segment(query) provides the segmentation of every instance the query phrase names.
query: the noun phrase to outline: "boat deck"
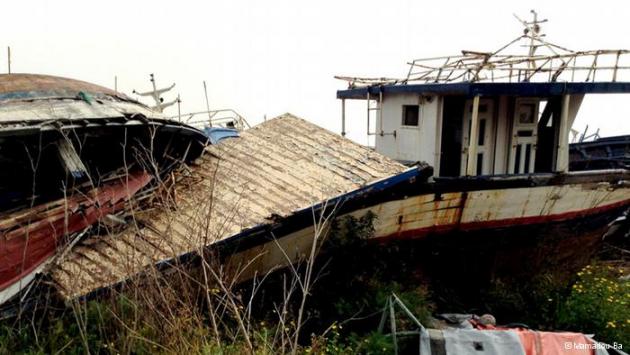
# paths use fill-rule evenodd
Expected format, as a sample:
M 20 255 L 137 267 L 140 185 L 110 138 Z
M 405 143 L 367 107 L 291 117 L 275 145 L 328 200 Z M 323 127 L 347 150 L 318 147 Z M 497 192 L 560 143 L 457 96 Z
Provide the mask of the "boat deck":
M 74 248 L 52 272 L 53 283 L 64 299 L 76 298 L 122 282 L 141 272 L 151 269 L 152 265 L 169 263 L 181 256 L 219 242 L 254 227 L 272 223 L 279 218 L 386 177 L 405 171 L 406 167 L 369 149 L 289 114 L 285 114 L 242 133 L 240 138 L 227 139 L 216 145 L 209 146 L 189 172 L 188 176 L 176 183 L 168 198 L 157 203 L 165 207 L 136 213 L 134 222 L 121 233 L 89 238 Z

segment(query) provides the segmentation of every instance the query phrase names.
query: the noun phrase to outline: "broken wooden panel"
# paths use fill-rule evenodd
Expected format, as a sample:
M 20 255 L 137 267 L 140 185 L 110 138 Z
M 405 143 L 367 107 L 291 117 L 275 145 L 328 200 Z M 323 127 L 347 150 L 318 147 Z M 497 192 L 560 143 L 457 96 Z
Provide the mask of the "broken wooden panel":
M 80 179 L 86 177 L 88 172 L 85 166 L 78 155 L 74 147 L 71 142 L 67 139 L 61 138 L 55 142 L 59 157 L 62 164 L 66 173 L 76 179 Z

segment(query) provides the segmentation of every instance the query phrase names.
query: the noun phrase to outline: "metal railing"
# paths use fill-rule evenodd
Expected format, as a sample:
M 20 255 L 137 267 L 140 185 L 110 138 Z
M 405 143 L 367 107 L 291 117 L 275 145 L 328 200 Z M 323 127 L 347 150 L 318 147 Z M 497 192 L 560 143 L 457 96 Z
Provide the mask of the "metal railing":
M 202 129 L 209 127 L 216 127 L 233 128 L 240 131 L 250 128 L 250 125 L 245 118 L 233 109 L 217 109 L 219 110 L 202 111 L 189 113 L 167 117 L 166 118 L 187 124 L 196 128 Z
M 533 10 L 534 20 L 530 22 L 523 21 L 517 18 L 525 26 L 524 33 L 493 52 L 463 51 L 457 55 L 418 59 L 408 62 L 409 70 L 405 78 L 367 78 L 340 76 L 335 78 L 347 81 L 349 88 L 416 83 L 488 82 L 593 82 L 597 81 L 614 82 L 621 80 L 630 80 L 630 50 L 622 49 L 611 50 L 607 49 L 580 51 L 574 51 L 544 40 L 545 35 L 540 33 L 540 24 L 547 20 L 538 20 L 537 13 Z M 509 54 L 511 47 L 527 48 L 527 54 Z

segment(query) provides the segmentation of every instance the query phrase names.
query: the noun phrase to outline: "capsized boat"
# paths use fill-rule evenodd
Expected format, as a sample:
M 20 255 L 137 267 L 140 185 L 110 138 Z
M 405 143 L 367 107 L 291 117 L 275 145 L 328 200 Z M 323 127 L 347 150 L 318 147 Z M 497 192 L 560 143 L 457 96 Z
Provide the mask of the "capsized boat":
M 431 175 L 431 168 L 426 166 L 409 168 L 372 150 L 290 114 L 285 114 L 240 132 L 238 137 L 225 138 L 205 148 L 205 153 L 189 166 L 190 175 L 180 174 L 172 195 L 178 197 L 170 205 L 136 213 L 134 224 L 116 233 L 82 240 L 50 272 L 50 282 L 63 300 L 97 296 L 114 287 L 123 287 L 131 282 L 153 280 L 152 270 L 190 270 L 183 266 L 199 267 L 200 254 L 231 276 L 245 281 L 300 261 L 309 254 L 314 242 L 316 230 L 325 217 L 334 218 L 330 212 L 336 210 L 339 216 L 382 201 L 400 198 L 411 188 Z
M 99 233 L 97 226 L 105 220 L 115 224 L 123 224 L 139 198 L 155 187 L 174 168 L 199 156 L 207 139 L 203 133 L 187 125 L 162 118 L 158 112 L 116 91 L 78 80 L 36 74 L 2 74 L 0 78 L 0 198 L 0 303 L 5 302 L 29 286 L 35 275 L 70 245 L 90 233 Z

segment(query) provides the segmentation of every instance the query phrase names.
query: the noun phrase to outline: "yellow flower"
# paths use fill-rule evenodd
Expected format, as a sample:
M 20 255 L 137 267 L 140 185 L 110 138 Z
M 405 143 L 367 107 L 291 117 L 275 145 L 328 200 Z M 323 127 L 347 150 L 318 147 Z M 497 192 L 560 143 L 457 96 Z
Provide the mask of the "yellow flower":
M 609 321 L 611 322 L 607 322 L 606 327 L 607 328 L 616 328 L 616 325 L 614 321 Z

